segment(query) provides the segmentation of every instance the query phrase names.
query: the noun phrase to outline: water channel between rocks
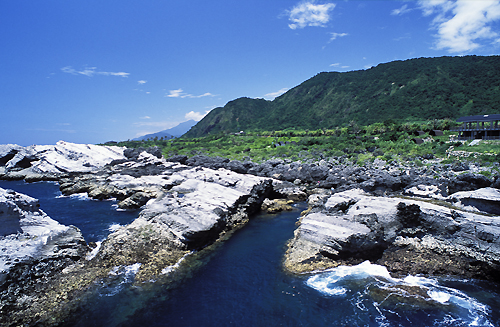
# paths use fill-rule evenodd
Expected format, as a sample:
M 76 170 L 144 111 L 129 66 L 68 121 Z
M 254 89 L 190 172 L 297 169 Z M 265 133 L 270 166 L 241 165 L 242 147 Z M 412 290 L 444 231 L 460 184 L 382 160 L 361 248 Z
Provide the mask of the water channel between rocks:
M 132 286 L 135 266 L 128 267 L 111 282 L 96 286 L 98 290 L 83 309 L 75 314 L 67 326 L 311 326 L 500 326 L 500 294 L 498 286 L 486 282 L 446 279 L 411 278 L 407 280 L 397 280 L 384 275 L 383 267 L 367 264 L 346 270 L 339 269 L 326 273 L 298 276 L 290 275 L 282 271 L 282 261 L 286 243 L 293 235 L 301 210 L 305 210 L 305 204 L 297 204 L 293 211 L 275 215 L 261 214 L 252 218 L 249 223 L 203 258 L 205 262 L 173 288 L 167 288 L 164 284 L 152 282 L 142 286 Z M 41 208 L 53 218 L 66 225 L 72 224 L 80 228 L 87 241 L 102 241 L 116 224 L 127 224 L 135 218 L 139 212 L 121 212 L 114 209 L 111 202 L 91 201 L 73 197 L 60 198 L 57 185 L 49 183 L 26 184 L 22 182 L 0 182 L 0 187 L 12 189 L 40 199 Z M 414 286 L 423 289 L 428 296 L 420 297 L 408 290 Z

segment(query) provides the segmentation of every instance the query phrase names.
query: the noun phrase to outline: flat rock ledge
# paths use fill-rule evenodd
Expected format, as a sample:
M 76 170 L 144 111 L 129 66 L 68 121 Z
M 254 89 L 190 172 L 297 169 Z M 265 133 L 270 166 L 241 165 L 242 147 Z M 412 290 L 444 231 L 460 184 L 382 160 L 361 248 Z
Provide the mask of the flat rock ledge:
M 293 237 L 288 243 L 284 263 L 285 269 L 296 274 L 346 265 L 358 264 L 366 260 L 386 266 L 390 272 L 397 276 L 411 275 L 455 275 L 464 278 L 476 278 L 500 282 L 500 217 L 469 212 L 445 203 L 436 204 L 431 201 L 393 197 L 380 197 L 371 195 L 359 189 L 355 189 L 330 195 L 312 195 L 309 199 L 310 208 L 308 213 L 302 217 Z

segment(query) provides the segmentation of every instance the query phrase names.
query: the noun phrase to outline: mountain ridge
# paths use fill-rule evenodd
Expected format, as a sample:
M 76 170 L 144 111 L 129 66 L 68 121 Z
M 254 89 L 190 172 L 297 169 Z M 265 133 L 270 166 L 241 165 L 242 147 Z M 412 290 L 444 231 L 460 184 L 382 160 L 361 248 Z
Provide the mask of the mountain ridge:
M 223 107 L 215 108 L 182 137 L 198 137 L 221 132 L 295 129 L 329 129 L 345 126 L 353 121 L 362 126 L 391 119 L 401 121 L 452 118 L 477 114 L 489 114 L 500 113 L 500 56 L 466 56 L 458 57 L 418 58 L 379 64 L 371 69 L 346 72 L 322 72 L 298 85 L 272 101 L 261 99 L 240 98 L 230 101 Z

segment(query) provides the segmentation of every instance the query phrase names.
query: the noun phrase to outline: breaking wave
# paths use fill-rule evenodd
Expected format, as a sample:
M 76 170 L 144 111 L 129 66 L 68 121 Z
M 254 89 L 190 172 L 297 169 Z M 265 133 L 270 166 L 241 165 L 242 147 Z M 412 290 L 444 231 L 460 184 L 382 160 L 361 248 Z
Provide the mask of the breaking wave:
M 408 321 L 408 311 L 414 313 L 418 312 L 420 316 L 425 315 L 424 321 L 432 322 L 428 326 L 494 326 L 488 319 L 491 309 L 474 298 L 457 289 L 443 285 L 437 279 L 414 276 L 410 276 L 400 279 L 392 277 L 385 267 L 365 262 L 355 266 L 340 266 L 323 272 L 317 273 L 306 280 L 306 285 L 329 297 L 342 297 L 347 301 L 351 302 L 359 312 L 370 312 L 377 315 L 378 326 L 391 326 L 395 316 L 404 317 Z

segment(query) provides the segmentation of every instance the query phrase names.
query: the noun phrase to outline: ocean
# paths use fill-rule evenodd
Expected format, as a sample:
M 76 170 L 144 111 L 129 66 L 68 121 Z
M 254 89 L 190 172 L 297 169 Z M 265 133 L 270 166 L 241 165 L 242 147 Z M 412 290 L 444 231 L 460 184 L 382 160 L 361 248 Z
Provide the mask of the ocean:
M 293 211 L 273 215 L 260 214 L 252 218 L 248 224 L 198 260 L 199 264 L 183 276 L 182 280 L 173 284 L 157 281 L 151 281 L 142 285 L 133 285 L 134 275 L 140 264 L 115 268 L 109 279 L 96 284 L 94 293 L 88 302 L 62 326 L 302 326 L 500 326 L 500 286 L 489 282 L 445 277 L 408 276 L 404 278 L 393 278 L 385 268 L 368 262 L 352 267 L 339 267 L 327 271 L 301 275 L 292 275 L 282 271 L 282 261 L 286 243 L 293 235 L 301 210 L 305 210 L 305 203 L 296 205 Z M 79 227 L 87 241 L 100 242 L 119 225 L 129 224 L 140 211 L 118 211 L 114 201 L 94 201 L 82 196 L 61 197 L 57 184 L 44 182 L 28 184 L 21 181 L 0 181 L 0 187 L 13 189 L 39 199 L 41 208 L 52 218 L 62 223 Z

